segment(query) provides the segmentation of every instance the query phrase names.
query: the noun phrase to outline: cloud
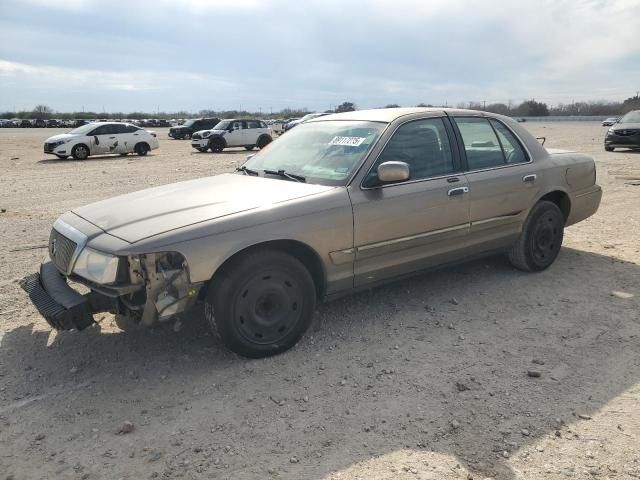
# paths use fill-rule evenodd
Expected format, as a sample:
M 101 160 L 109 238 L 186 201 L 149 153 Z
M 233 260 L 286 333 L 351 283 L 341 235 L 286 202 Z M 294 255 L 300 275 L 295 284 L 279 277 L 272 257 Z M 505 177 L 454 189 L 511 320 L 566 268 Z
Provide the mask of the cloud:
M 137 109 L 160 104 L 196 110 L 209 106 L 236 108 L 240 105 L 255 108 L 307 107 L 320 110 L 348 99 L 366 108 L 392 103 L 411 105 L 421 102 L 454 104 L 461 101 L 519 101 L 531 97 L 552 103 L 590 98 L 623 99 L 636 92 L 635 79 L 640 78 L 640 31 L 629 19 L 640 18 L 640 0 L 548 0 L 508 2 L 492 2 L 433 0 L 308 0 L 302 3 L 283 0 L 169 0 L 111 1 L 108 8 L 97 0 L 58 2 L 51 0 L 29 0 L 43 8 L 23 8 L 21 3 L 5 2 L 0 20 L 0 59 L 21 66 L 3 67 L 0 82 L 19 76 L 25 87 L 21 90 L 11 87 L 10 94 L 33 104 L 33 91 L 53 93 L 61 108 L 97 97 L 123 108 L 135 103 Z

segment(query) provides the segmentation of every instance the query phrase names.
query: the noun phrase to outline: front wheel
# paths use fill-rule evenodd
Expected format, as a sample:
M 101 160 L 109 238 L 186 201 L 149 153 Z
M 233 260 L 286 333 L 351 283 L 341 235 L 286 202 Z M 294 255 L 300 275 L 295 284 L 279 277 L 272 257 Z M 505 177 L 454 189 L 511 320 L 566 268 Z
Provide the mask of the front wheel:
M 149 150 L 149 146 L 145 143 L 138 143 L 140 144 L 136 144 L 135 149 L 136 154 L 139 156 L 146 156 Z
M 207 148 L 205 147 L 195 147 L 197 151 L 201 152 L 202 153 L 206 152 L 207 150 Z
M 88 158 L 89 154 L 89 150 L 87 146 L 83 144 L 79 144 L 74 147 L 72 151 L 72 155 L 75 160 L 84 160 Z
M 310 325 L 316 302 L 315 284 L 309 272 L 302 263 L 295 258 L 283 252 L 267 250 L 256 250 L 231 261 L 214 279 L 215 284 L 211 285 L 205 301 L 205 316 L 213 332 L 220 337 L 225 346 L 235 353 L 252 358 L 261 358 L 284 352 L 296 344 Z
M 225 146 L 224 141 L 219 138 L 215 138 L 211 140 L 209 145 L 212 152 L 217 153 L 218 153 L 222 152 Z
M 68 157 L 68 155 L 56 155 L 59 159 L 64 160 L 66 160 Z
M 544 270 L 554 262 L 558 255 L 563 241 L 564 225 L 565 221 L 564 216 L 560 209 L 555 203 L 547 201 L 541 201 L 534 206 L 526 220 L 519 238 L 508 254 L 510 262 L 518 269 L 531 272 Z
M 252 151 L 255 147 L 255 145 L 251 145 L 249 146 L 245 146 L 245 149 L 248 151 Z
M 614 151 L 614 147 L 613 147 L 606 145 L 604 147 L 605 151 L 611 152 Z

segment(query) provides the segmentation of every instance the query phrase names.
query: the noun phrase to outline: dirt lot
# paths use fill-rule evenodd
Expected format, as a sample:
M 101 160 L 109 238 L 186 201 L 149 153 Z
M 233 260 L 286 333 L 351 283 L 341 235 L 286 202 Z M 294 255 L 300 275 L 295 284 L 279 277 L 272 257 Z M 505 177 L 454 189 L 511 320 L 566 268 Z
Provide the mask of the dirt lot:
M 0 479 L 285 478 L 290 479 L 478 479 L 640 478 L 640 153 L 603 151 L 604 128 L 594 123 L 527 123 L 531 132 L 548 137 L 547 146 L 580 150 L 595 156 L 604 196 L 598 215 L 567 230 L 564 249 L 554 267 L 538 275 L 516 272 L 500 257 L 432 273 L 318 307 L 318 320 L 310 334 L 291 352 L 264 361 L 247 360 L 228 353 L 209 335 L 197 311 L 177 333 L 172 327 L 123 334 L 106 314 L 99 327 L 83 332 L 52 333 L 18 287 L 18 279 L 38 268 L 52 223 L 60 214 L 76 206 L 153 185 L 229 171 L 244 161 L 245 150 L 203 155 L 192 151 L 187 141 L 170 141 L 160 129 L 161 149 L 145 158 L 102 157 L 81 162 L 55 160 L 42 154 L 42 142 L 55 130 L 0 130 L 0 209 L 0 272 Z M 613 290 L 635 294 L 630 300 L 611 296 Z M 126 420 L 134 424 L 131 433 L 118 433 Z M 538 370 L 540 378 L 528 377 L 528 370 Z

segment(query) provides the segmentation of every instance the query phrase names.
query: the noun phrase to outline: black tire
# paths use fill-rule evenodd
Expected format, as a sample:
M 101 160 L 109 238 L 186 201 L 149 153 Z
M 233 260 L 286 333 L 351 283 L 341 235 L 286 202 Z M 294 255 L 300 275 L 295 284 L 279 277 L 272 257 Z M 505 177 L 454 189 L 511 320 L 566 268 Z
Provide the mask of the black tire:
M 66 160 L 68 157 L 68 155 L 56 155 L 59 159 L 64 160 Z
M 248 151 L 252 151 L 255 147 L 255 145 L 250 145 L 252 146 L 245 146 L 245 149 Z
M 74 146 L 72 150 L 72 155 L 75 160 L 86 160 L 88 157 L 90 152 L 88 147 L 86 145 L 82 144 L 77 144 L 79 145 Z
M 614 151 L 615 147 L 610 147 L 612 146 L 605 145 L 604 147 L 605 151 L 610 152 Z
M 215 282 L 208 291 L 205 301 L 205 317 L 212 330 L 222 341 L 227 348 L 240 355 L 252 358 L 261 358 L 284 352 L 296 344 L 310 325 L 316 302 L 315 284 L 309 272 L 301 262 L 286 253 L 270 250 L 255 250 L 234 260 L 216 275 Z
M 539 201 L 531 210 L 525 222 L 519 238 L 508 254 L 511 264 L 521 270 L 530 272 L 541 271 L 549 267 L 556 259 L 560 251 L 563 239 L 565 219 L 563 213 L 555 203 L 548 201 Z
M 212 138 L 209 143 L 209 147 L 213 153 L 219 153 L 223 151 L 225 147 L 225 143 L 223 139 L 219 138 Z
M 148 144 L 144 143 L 139 143 L 135 145 L 135 151 L 138 156 L 146 156 L 148 152 L 150 149 Z
M 259 138 L 257 143 L 256 146 L 260 149 L 261 149 L 267 146 L 272 140 L 270 137 L 265 135 Z
M 195 147 L 197 151 L 198 151 L 202 153 L 206 152 L 209 149 L 205 147 Z
M 128 156 L 128 153 L 120 153 L 119 155 L 122 157 L 124 157 Z

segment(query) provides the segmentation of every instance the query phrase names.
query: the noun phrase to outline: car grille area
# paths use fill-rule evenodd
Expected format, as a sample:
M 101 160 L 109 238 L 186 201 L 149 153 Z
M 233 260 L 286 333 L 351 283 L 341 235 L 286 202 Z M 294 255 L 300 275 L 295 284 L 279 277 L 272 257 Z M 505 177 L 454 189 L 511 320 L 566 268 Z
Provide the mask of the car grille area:
M 194 140 L 198 140 L 202 138 L 200 134 L 196 133 L 195 132 L 192 136 L 193 141 Z
M 49 240 L 48 251 L 49 249 L 49 255 L 52 261 L 59 270 L 63 272 L 67 272 L 73 257 L 77 244 L 60 233 L 56 230 L 52 229 Z
M 640 129 L 620 129 L 622 130 L 617 130 L 616 129 L 615 134 L 619 136 L 632 136 L 640 134 Z

